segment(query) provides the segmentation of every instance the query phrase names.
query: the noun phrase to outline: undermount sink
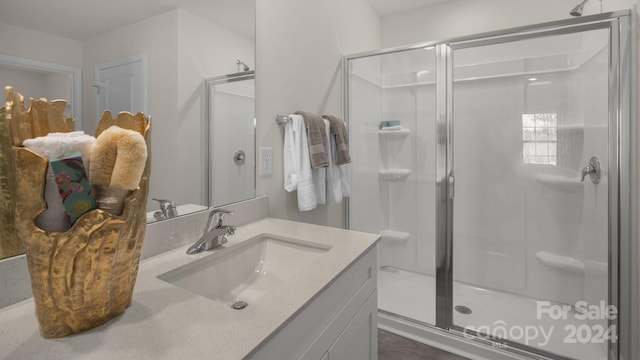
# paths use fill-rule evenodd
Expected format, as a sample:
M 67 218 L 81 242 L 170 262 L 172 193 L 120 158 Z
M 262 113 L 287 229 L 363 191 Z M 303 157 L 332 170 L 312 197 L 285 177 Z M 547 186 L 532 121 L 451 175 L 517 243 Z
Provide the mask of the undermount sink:
M 213 250 L 212 254 L 188 264 L 159 275 L 159 279 L 200 295 L 211 299 L 231 303 L 242 301 L 250 303 L 258 299 L 267 293 L 277 285 L 285 282 L 327 252 L 332 247 L 319 244 L 267 234 L 263 234 L 227 248 L 220 248 Z

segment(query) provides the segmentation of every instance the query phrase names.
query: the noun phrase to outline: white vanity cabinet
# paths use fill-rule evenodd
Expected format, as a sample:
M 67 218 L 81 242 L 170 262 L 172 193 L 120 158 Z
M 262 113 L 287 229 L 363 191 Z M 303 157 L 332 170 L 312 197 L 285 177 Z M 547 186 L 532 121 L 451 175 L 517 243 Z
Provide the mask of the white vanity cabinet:
M 376 247 L 374 246 L 339 275 L 312 300 L 298 311 L 299 312 L 252 353 L 248 358 L 256 360 L 284 360 L 288 359 L 321 360 L 377 360 L 377 294 L 376 290 L 377 258 Z

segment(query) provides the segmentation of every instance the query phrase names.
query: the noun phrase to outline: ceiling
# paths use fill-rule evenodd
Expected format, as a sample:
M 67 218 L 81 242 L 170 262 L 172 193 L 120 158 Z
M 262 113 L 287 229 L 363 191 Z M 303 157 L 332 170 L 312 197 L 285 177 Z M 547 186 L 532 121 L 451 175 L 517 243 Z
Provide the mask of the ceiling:
M 181 8 L 209 19 L 253 38 L 255 34 L 255 0 L 88 0 L 57 0 L 53 1 L 31 0 L 0 0 L 0 22 L 22 27 L 70 39 L 81 41 L 87 40 L 117 28 L 131 24 L 152 16 L 158 15 L 176 8 Z M 367 0 L 377 13 L 383 16 L 454 0 Z
M 22 27 L 74 40 L 83 41 L 105 33 L 113 29 L 128 25 L 149 17 L 157 15 L 176 8 L 182 8 L 188 11 L 198 14 L 253 38 L 255 31 L 255 0 L 110 0 L 57 0 L 53 1 L 31 0 L 0 0 L 0 22 Z

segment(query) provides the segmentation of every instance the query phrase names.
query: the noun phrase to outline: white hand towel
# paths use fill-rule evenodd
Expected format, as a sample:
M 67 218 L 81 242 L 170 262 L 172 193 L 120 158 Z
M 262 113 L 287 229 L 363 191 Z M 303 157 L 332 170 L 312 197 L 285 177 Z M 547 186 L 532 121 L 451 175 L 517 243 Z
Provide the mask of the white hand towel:
M 327 131 L 327 137 L 330 142 L 328 149 L 329 166 L 327 168 L 327 175 L 326 179 L 327 185 L 327 204 L 337 204 L 341 203 L 343 198 L 342 191 L 340 174 L 337 162 L 337 144 L 335 135 L 330 133 L 330 121 L 325 119 L 325 124 Z
M 95 138 L 80 132 L 72 132 L 68 133 L 52 133 L 45 136 L 32 139 L 28 139 L 24 141 L 24 146 L 47 159 L 51 156 L 60 156 L 68 152 L 80 151 L 85 168 L 88 169 L 92 150 L 95 145 Z M 48 231 L 66 231 L 68 227 L 65 217 L 66 213 L 61 199 L 58 190 L 52 170 L 49 167 L 47 170 L 44 195 L 48 208 L 35 219 L 35 224 L 42 229 Z
M 289 192 L 297 190 L 298 207 L 300 211 L 308 211 L 314 209 L 317 205 L 317 201 L 313 182 L 306 130 L 303 117 L 300 115 L 293 114 L 285 126 L 284 153 L 284 189 Z
M 344 165 L 339 165 L 338 168 L 340 173 L 340 177 L 343 197 L 349 197 L 351 193 L 350 179 L 349 172 L 349 165 L 351 164 L 342 164 Z
M 298 186 L 298 161 L 297 157 L 300 156 L 296 150 L 299 146 L 296 141 L 300 141 L 300 135 L 296 140 L 296 130 L 294 127 L 293 120 L 288 120 L 285 125 L 284 135 L 283 156 L 284 180 L 284 188 L 288 193 L 297 190 Z
M 326 194 L 327 190 L 326 176 L 327 172 L 327 167 L 318 168 L 312 169 L 312 180 L 314 188 L 314 192 L 316 199 L 316 204 L 327 204 L 327 198 Z

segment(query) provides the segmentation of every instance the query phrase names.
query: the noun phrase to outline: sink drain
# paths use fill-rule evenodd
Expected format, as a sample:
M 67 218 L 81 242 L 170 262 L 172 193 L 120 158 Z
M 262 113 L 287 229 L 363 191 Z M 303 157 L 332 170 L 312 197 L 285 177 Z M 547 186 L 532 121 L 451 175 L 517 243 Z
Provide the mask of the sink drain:
M 454 309 L 458 312 L 462 314 L 467 315 L 472 313 L 472 311 L 469 307 L 461 305 L 458 305 L 457 307 L 456 305 Z
M 232 308 L 236 310 L 241 310 L 247 307 L 248 305 L 248 303 L 244 301 L 237 301 L 231 305 Z

